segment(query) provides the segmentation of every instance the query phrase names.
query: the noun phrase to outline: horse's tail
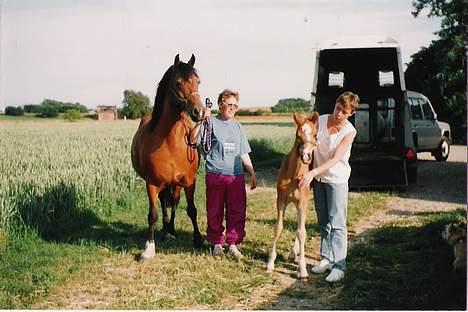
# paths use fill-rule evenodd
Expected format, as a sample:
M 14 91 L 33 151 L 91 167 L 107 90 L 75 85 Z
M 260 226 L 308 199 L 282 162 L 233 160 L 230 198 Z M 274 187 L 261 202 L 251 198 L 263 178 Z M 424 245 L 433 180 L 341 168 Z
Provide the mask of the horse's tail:
M 159 192 L 158 196 L 160 200 L 162 208 L 163 207 L 170 207 L 172 204 L 173 197 L 174 187 L 173 185 L 167 185 L 163 190 Z

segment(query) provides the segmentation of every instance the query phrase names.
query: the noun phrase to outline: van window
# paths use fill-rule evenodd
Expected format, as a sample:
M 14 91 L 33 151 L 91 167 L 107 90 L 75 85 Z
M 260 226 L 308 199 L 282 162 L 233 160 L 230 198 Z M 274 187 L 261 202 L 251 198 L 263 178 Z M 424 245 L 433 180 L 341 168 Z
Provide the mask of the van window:
M 386 143 L 391 142 L 395 140 L 394 134 L 395 122 L 395 98 L 384 98 L 377 100 L 377 141 L 382 143 Z
M 419 100 L 421 104 L 424 116 L 424 119 L 429 120 L 434 120 L 434 115 L 432 110 L 428 101 L 424 99 L 419 99 Z
M 411 116 L 413 120 L 422 120 L 423 118 L 423 116 L 418 99 L 416 98 L 408 98 L 410 106 Z
M 330 72 L 328 78 L 328 86 L 331 87 L 337 87 L 342 88 L 344 85 L 344 73 L 342 72 Z
M 354 125 L 357 132 L 355 140 L 356 143 L 366 144 L 370 144 L 370 136 L 369 113 L 369 104 L 365 103 L 360 103 L 357 111 L 354 116 Z
M 393 71 L 389 70 L 382 70 L 384 71 L 379 71 L 379 85 L 382 87 L 390 87 L 394 86 L 394 76 Z

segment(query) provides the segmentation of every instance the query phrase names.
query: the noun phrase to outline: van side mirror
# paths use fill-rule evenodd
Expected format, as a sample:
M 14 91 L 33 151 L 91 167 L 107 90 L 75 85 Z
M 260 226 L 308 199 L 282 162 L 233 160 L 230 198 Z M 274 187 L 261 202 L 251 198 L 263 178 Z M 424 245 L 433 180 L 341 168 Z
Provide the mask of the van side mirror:
M 433 114 L 434 120 L 437 120 L 437 113 L 435 113 Z

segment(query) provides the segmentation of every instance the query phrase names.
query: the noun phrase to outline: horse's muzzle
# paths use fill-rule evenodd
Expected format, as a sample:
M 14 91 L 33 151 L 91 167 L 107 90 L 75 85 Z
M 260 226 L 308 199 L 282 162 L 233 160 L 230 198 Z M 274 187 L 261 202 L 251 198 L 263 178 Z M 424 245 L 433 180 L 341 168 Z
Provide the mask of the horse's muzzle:
M 310 164 L 312 160 L 312 153 L 302 153 L 301 156 L 301 161 L 305 164 Z

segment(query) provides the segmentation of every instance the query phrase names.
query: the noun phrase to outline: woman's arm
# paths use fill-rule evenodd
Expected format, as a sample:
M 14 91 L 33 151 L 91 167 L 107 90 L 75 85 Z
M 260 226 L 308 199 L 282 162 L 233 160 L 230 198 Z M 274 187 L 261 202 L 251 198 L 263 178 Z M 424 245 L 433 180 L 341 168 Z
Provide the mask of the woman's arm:
M 333 157 L 328 160 L 320 166 L 309 171 L 303 175 L 300 179 L 299 183 L 299 187 L 309 186 L 312 181 L 314 177 L 324 172 L 335 165 L 344 155 L 353 142 L 354 139 L 357 132 L 353 131 L 345 136 L 337 147 Z
M 252 190 L 256 188 L 256 177 L 255 173 L 249 154 L 244 154 L 240 156 L 243 163 L 244 168 L 249 174 L 251 178 L 251 187 L 250 189 Z

